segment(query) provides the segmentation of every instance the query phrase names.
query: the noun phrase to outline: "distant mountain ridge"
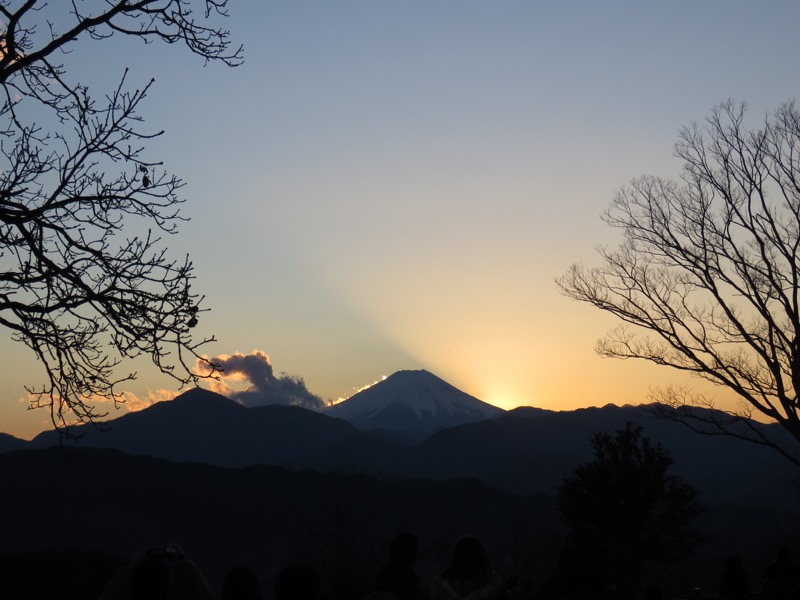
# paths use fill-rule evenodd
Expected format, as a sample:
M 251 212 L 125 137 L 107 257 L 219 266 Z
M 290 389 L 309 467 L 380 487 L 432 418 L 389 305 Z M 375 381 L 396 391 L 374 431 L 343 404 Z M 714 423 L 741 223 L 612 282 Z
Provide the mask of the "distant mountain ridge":
M 613 432 L 631 421 L 643 427 L 645 435 L 670 451 L 675 460 L 673 472 L 698 488 L 708 509 L 701 528 L 714 542 L 717 554 L 701 571 L 712 573 L 734 547 L 763 558 L 764 536 L 784 540 L 785 527 L 796 512 L 797 469 L 774 451 L 730 437 L 700 436 L 677 422 L 656 418 L 648 407 L 615 405 L 556 412 L 524 406 L 495 416 L 436 430 L 419 441 L 398 443 L 377 429 L 361 429 L 343 419 L 297 407 L 274 405 L 248 409 L 214 392 L 195 388 L 174 399 L 108 422 L 105 432 L 90 426 L 75 427 L 72 432 L 85 434 L 78 441 L 64 440 L 51 430 L 28 442 L 0 434 L 0 472 L 8 492 L 3 502 L 8 514 L 32 517 L 7 519 L 0 546 L 5 562 L 4 581 L 27 583 L 39 576 L 43 558 L 26 554 L 47 548 L 58 556 L 99 549 L 128 558 L 143 549 L 180 540 L 198 562 L 212 567 L 203 571 L 218 588 L 230 564 L 257 559 L 257 565 L 284 565 L 300 550 L 327 556 L 333 546 L 319 546 L 321 541 L 342 539 L 343 532 L 358 534 L 364 555 L 375 556 L 376 540 L 384 544 L 399 527 L 420 532 L 422 540 L 441 550 L 467 530 L 487 540 L 495 555 L 510 561 L 509 540 L 527 540 L 539 549 L 526 558 L 556 555 L 562 529 L 556 499 L 558 485 L 592 457 L 590 437 L 597 432 Z M 393 403 L 388 392 L 374 414 L 386 416 Z M 404 376 L 435 382 L 425 373 L 412 372 Z M 453 391 L 445 386 L 441 406 L 446 407 Z M 75 564 L 57 561 L 70 576 Z M 765 425 L 768 434 L 782 432 L 779 426 Z
M 55 431 L 40 434 L 31 443 L 0 437 L 0 452 L 23 448 L 47 448 L 63 442 L 67 447 L 116 449 L 131 455 L 151 456 L 184 463 L 202 463 L 223 467 L 278 466 L 300 471 L 355 473 L 396 480 L 414 478 L 437 480 L 473 478 L 507 492 L 530 495 L 555 493 L 558 484 L 581 464 L 593 459 L 589 440 L 593 434 L 621 429 L 628 420 L 643 426 L 645 434 L 668 449 L 676 460 L 674 472 L 700 488 L 708 501 L 742 505 L 762 503 L 769 505 L 794 501 L 796 469 L 775 451 L 729 437 L 701 436 L 679 423 L 657 418 L 641 406 L 614 406 L 557 412 L 524 407 L 489 418 L 440 429 L 417 441 L 400 443 L 375 429 L 364 430 L 341 418 L 296 407 L 274 405 L 248 409 L 210 390 L 194 389 L 176 398 L 109 422 L 106 432 L 87 425 L 73 429 L 84 436 L 77 441 L 61 440 Z M 770 433 L 780 433 L 781 427 L 769 425 Z M 445 386 L 445 399 L 453 392 Z M 388 401 L 381 412 L 395 403 Z M 420 375 L 411 371 L 412 380 Z
M 23 449 L 28 446 L 28 442 L 15 437 L 9 434 L 0 433 L 0 453 L 19 449 Z
M 460 390 L 438 377 L 425 370 L 405 370 L 397 372 L 380 382 L 327 409 L 324 414 L 344 419 L 361 429 L 381 429 L 391 431 L 412 431 L 428 433 L 450 427 L 497 417 L 505 413 L 503 409 L 484 402 Z
M 134 455 L 152 456 L 178 462 L 198 462 L 225 467 L 238 467 L 262 464 L 279 464 L 321 451 L 329 444 L 360 434 L 357 429 L 345 421 L 328 417 L 300 407 L 275 405 L 247 408 L 219 394 L 196 387 L 171 400 L 157 403 L 141 411 L 126 414 L 105 424 L 99 429 L 91 425 L 75 426 L 71 432 L 80 438 L 76 440 L 61 440 L 55 431 L 44 432 L 31 441 L 31 447 L 44 448 L 60 443 L 85 447 L 112 448 Z

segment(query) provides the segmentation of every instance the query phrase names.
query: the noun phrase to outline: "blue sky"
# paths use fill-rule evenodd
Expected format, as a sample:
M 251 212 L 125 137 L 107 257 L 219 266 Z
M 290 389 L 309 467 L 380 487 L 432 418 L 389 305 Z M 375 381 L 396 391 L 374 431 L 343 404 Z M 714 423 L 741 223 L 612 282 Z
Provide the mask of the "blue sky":
M 198 332 L 218 336 L 210 354 L 251 353 L 255 348 L 270 355 L 274 370 L 303 377 L 311 392 L 333 400 L 396 370 L 425 368 L 481 399 L 508 408 L 525 403 L 551 409 L 645 401 L 649 386 L 685 380 L 650 365 L 603 360 L 593 353 L 595 341 L 616 324 L 609 317 L 560 296 L 553 281 L 574 262 L 596 263 L 595 246 L 616 241 L 599 217 L 617 188 L 643 173 L 673 177 L 681 170 L 671 151 L 680 127 L 705 117 L 714 104 L 730 98 L 749 102 L 753 125 L 781 103 L 797 95 L 800 5 L 794 2 L 679 1 L 675 2 L 341 2 L 232 3 L 227 26 L 245 49 L 245 64 L 235 69 L 203 64 L 183 48 L 127 40 L 83 41 L 64 63 L 98 92 L 112 87 L 126 66 L 134 84 L 157 79 L 142 114 L 151 130 L 166 130 L 148 151 L 186 181 L 184 214 L 192 219 L 170 243 L 174 255 L 191 254 L 208 309 Z M 47 414 L 24 411 L 24 386 L 42 378 L 28 349 L 0 338 L 6 372 L 1 385 L 0 430 L 27 437 L 47 426 Z M 141 397 L 172 384 L 142 363 L 131 392 Z

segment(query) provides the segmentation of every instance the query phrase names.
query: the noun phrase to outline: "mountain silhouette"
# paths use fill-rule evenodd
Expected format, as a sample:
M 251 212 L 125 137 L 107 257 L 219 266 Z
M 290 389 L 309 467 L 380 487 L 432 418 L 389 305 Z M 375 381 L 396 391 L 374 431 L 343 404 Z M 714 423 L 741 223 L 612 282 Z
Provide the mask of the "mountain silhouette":
M 357 435 L 358 430 L 345 421 L 331 418 L 300 407 L 277 405 L 246 408 L 219 394 L 196 387 L 171 400 L 157 403 L 141 411 L 127 414 L 98 426 L 82 425 L 69 430 L 77 439 L 64 441 L 56 431 L 44 432 L 32 440 L 31 447 L 43 448 L 62 443 L 83 447 L 114 448 L 129 454 L 152 456 L 178 462 L 200 462 L 218 466 L 237 467 L 261 464 L 278 464 L 320 450 L 335 441 Z
M 764 539 L 782 538 L 787 518 L 796 508 L 796 468 L 772 450 L 729 437 L 698 435 L 680 423 L 654 417 L 652 407 L 615 405 L 559 412 L 524 407 L 434 431 L 418 441 L 399 443 L 374 430 L 364 430 L 343 419 L 297 407 L 280 405 L 246 408 L 218 394 L 197 388 L 176 398 L 98 425 L 71 428 L 81 438 L 65 440 L 55 432 L 42 433 L 30 443 L 0 435 L 0 461 L 6 514 L 31 516 L 7 518 L 0 541 L 0 579 L 27 587 L 45 563 L 62 570 L 53 582 L 85 579 L 98 551 L 105 567 L 91 576 L 102 583 L 111 560 L 125 559 L 146 548 L 178 541 L 218 588 L 228 566 L 254 561 L 273 570 L 298 558 L 347 551 L 364 563 L 379 556 L 379 550 L 397 530 L 419 531 L 432 563 L 424 566 L 432 573 L 444 564 L 451 541 L 464 532 L 478 533 L 507 566 L 554 561 L 565 532 L 555 504 L 558 485 L 580 465 L 593 459 L 590 436 L 623 428 L 628 421 L 641 425 L 646 436 L 668 449 L 676 461 L 671 472 L 697 487 L 708 510 L 700 525 L 713 543 L 699 570 L 714 575 L 724 555 L 736 549 L 763 559 Z M 428 396 L 419 412 L 425 421 L 462 411 L 458 391 L 426 372 L 400 372 L 383 392 L 406 388 L 441 389 L 441 398 Z M 388 393 L 376 400 L 377 416 L 395 404 Z M 763 427 L 766 435 L 781 435 L 780 426 L 750 423 L 746 426 Z M 422 393 L 404 396 L 411 412 Z M 522 547 L 532 554 L 514 555 Z
M 641 425 L 645 435 L 669 450 L 676 462 L 672 471 L 700 489 L 704 501 L 741 506 L 749 504 L 782 505 L 794 502 L 796 468 L 773 450 L 730 437 L 699 435 L 680 423 L 656 418 L 646 406 L 608 406 L 556 412 L 532 410 L 513 410 L 499 417 L 440 430 L 415 445 L 400 446 L 366 436 L 359 439 L 346 439 L 330 445 L 323 453 L 307 456 L 293 464 L 293 468 L 308 468 L 319 471 L 359 472 L 386 478 L 420 478 L 436 480 L 475 478 L 495 487 L 516 494 L 553 494 L 564 478 L 572 474 L 576 467 L 593 459 L 590 439 L 594 434 L 622 429 L 628 421 Z
M 680 423 L 656 418 L 645 406 L 609 406 L 557 412 L 525 407 L 455 426 L 439 429 L 413 442 L 388 439 L 383 431 L 361 429 L 341 418 L 296 407 L 278 405 L 247 408 L 208 390 L 194 389 L 174 399 L 102 424 L 100 429 L 88 425 L 72 429 L 81 436 L 78 440 L 62 440 L 55 431 L 41 434 L 25 447 L 44 448 L 60 444 L 82 448 L 113 448 L 132 455 L 152 456 L 176 462 L 204 463 L 224 467 L 270 465 L 302 470 L 363 474 L 389 480 L 422 478 L 441 481 L 470 477 L 512 494 L 553 494 L 560 482 L 579 465 L 593 459 L 590 441 L 592 434 L 622 429 L 629 420 L 643 427 L 644 434 L 670 451 L 676 462 L 673 471 L 700 489 L 705 501 L 741 505 L 757 503 L 772 505 L 793 501 L 795 468 L 775 451 L 730 437 L 698 435 Z M 381 423 L 377 417 L 396 409 L 398 390 L 413 389 L 418 394 L 406 396 L 410 411 L 416 403 L 438 409 L 420 410 L 427 422 L 447 414 L 463 418 L 462 393 L 427 372 L 403 371 L 375 386 L 379 395 L 365 395 L 352 404 L 339 405 L 358 414 L 359 405 L 376 400 L 377 409 L 358 423 Z M 467 396 L 466 408 L 491 406 Z M 778 425 L 757 425 L 773 432 L 781 432 Z M 431 390 L 440 390 L 442 395 L 431 394 Z
M 26 441 L 15 437 L 9 434 L 0 433 L 0 453 L 20 449 L 24 449 L 27 445 Z
M 361 429 L 377 429 L 391 431 L 409 431 L 426 433 L 463 424 L 497 417 L 505 411 L 461 391 L 440 378 L 425 370 L 406 370 L 397 372 L 380 382 L 327 409 L 327 415 L 344 419 Z
M 773 450 L 731 437 L 700 435 L 680 423 L 654 417 L 648 406 L 609 406 L 589 408 L 545 414 L 513 411 L 497 419 L 450 428 L 436 433 L 415 447 L 414 471 L 417 476 L 438 479 L 455 476 L 477 478 L 499 488 L 525 494 L 549 493 L 578 466 L 593 459 L 590 439 L 594 434 L 622 429 L 629 420 L 643 427 L 644 434 L 670 451 L 675 462 L 672 471 L 702 490 L 704 501 L 741 505 L 753 503 L 775 504 L 795 502 L 796 468 Z M 766 429 L 777 430 L 779 426 L 773 425 Z

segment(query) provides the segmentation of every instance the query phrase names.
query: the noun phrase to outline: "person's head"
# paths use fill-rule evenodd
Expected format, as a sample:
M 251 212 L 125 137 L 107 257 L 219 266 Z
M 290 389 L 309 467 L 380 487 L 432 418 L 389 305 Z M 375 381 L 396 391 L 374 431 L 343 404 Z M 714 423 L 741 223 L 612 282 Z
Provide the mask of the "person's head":
M 484 579 L 489 577 L 493 571 L 489 555 L 481 541 L 473 536 L 463 536 L 457 540 L 454 546 L 450 563 L 443 573 L 445 577 L 453 579 Z

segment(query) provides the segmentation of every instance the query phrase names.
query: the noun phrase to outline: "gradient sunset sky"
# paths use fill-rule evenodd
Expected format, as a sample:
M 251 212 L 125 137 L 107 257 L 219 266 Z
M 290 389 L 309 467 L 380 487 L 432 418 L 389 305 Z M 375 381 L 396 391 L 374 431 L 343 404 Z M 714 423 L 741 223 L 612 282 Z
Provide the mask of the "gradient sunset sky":
M 245 64 L 235 69 L 203 62 L 183 48 L 130 40 L 83 41 L 64 61 L 69 71 L 100 94 L 114 86 L 127 66 L 133 86 L 157 79 L 142 114 L 151 131 L 166 130 L 147 153 L 186 181 L 184 215 L 192 219 L 169 244 L 175 257 L 189 252 L 196 266 L 195 288 L 207 296 L 198 335 L 215 334 L 219 341 L 208 349 L 209 354 L 268 353 L 274 370 L 302 377 L 310 391 L 328 401 L 349 396 L 358 388 L 401 369 L 426 369 L 476 397 L 507 409 L 524 404 L 550 409 L 644 402 L 650 387 L 688 381 L 674 372 L 639 362 L 603 360 L 593 352 L 597 339 L 617 324 L 611 317 L 561 296 L 553 281 L 575 262 L 597 264 L 596 245 L 616 243 L 616 234 L 599 219 L 616 189 L 642 174 L 677 177 L 681 166 L 671 153 L 680 126 L 704 119 L 714 105 L 729 98 L 749 102 L 752 126 L 783 102 L 797 96 L 800 71 L 800 3 L 794 1 L 681 0 L 670 2 L 495 2 L 464 0 L 231 2 L 228 25 L 234 41 L 245 45 Z M 27 439 L 50 426 L 47 412 L 27 410 L 23 385 L 43 381 L 32 353 L 4 334 L 0 342 L 4 373 L 0 385 L 0 430 Z M 127 390 L 141 399 L 176 390 L 143 361 L 129 366 L 141 375 Z

